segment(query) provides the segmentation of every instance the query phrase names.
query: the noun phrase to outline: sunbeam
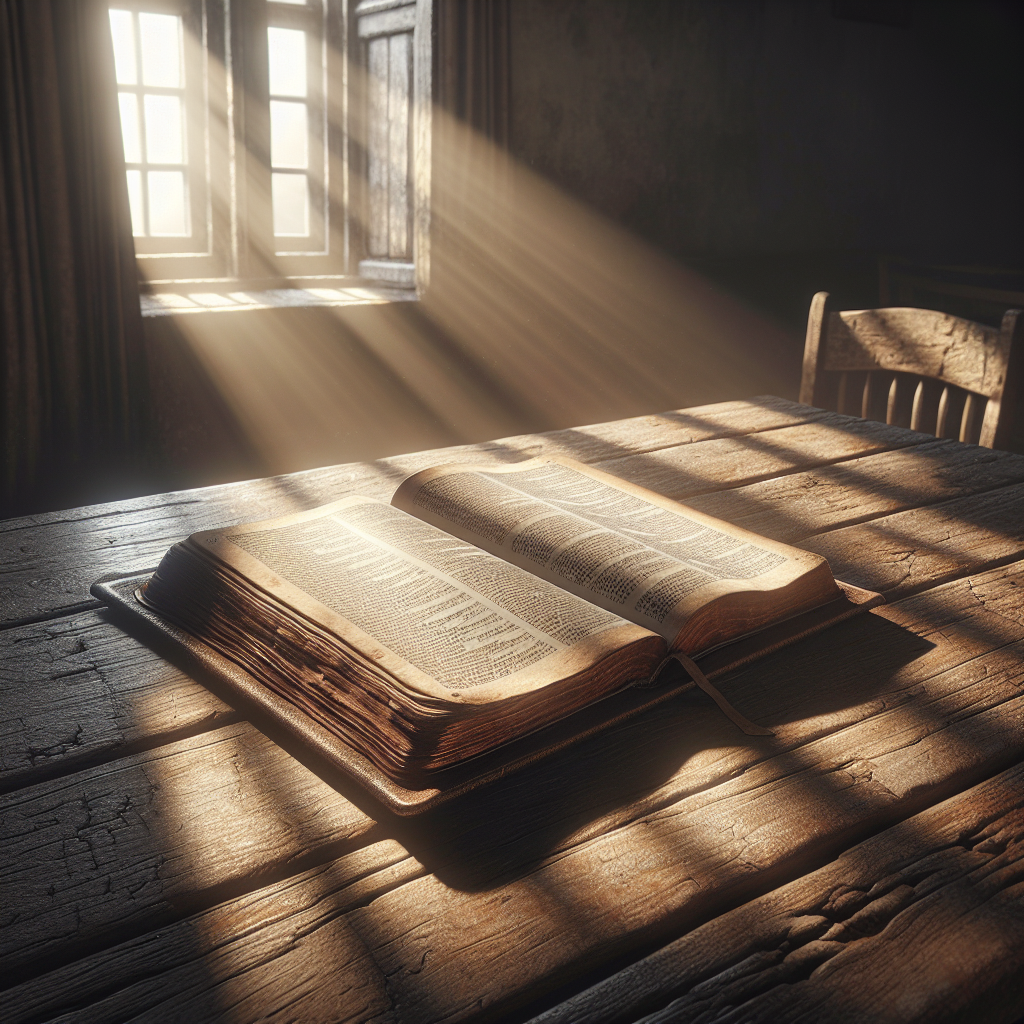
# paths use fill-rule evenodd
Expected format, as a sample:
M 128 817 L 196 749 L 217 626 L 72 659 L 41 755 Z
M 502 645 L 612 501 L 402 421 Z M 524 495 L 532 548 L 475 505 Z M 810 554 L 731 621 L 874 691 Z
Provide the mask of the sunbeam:
M 795 390 L 797 345 L 789 332 L 536 174 L 435 104 L 430 111 L 434 139 L 431 174 L 414 176 L 419 188 L 429 181 L 430 239 L 418 244 L 419 301 L 284 311 L 235 312 L 229 317 L 178 317 L 177 328 L 237 419 L 268 471 L 285 472 L 318 465 L 598 421 L 765 392 L 787 394 Z M 367 219 L 346 176 L 336 175 L 329 180 L 329 208 L 346 211 L 354 237 L 366 236 Z M 275 243 L 249 238 L 255 265 L 266 280 L 288 283 L 291 258 L 275 251 Z M 212 188 L 211 204 L 226 218 L 235 200 L 227 182 Z M 209 308 L 211 284 L 196 284 L 193 297 L 174 300 Z M 365 72 L 352 67 L 353 95 L 365 94 Z M 353 118 L 351 147 L 361 147 L 359 118 Z M 246 151 L 239 166 L 266 157 Z M 332 119 L 343 115 L 336 104 L 329 111 Z M 213 111 L 228 124 L 229 111 Z

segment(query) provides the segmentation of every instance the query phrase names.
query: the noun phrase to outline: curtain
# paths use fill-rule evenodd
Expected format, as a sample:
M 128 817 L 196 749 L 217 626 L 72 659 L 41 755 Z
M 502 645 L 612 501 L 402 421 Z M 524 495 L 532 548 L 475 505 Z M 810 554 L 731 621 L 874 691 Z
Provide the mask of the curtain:
M 434 294 L 462 287 L 451 276 L 462 265 L 479 263 L 481 239 L 492 234 L 495 216 L 500 220 L 506 213 L 509 200 L 510 64 L 509 0 L 436 0 L 433 59 L 434 107 L 432 132 L 430 289 Z
M 125 488 L 140 466 L 144 448 L 142 326 L 106 3 L 95 0 L 1 0 L 0 19 L 0 330 L 4 342 L 2 512 L 9 515 L 91 500 Z
M 503 148 L 509 144 L 510 65 L 508 0 L 437 0 L 437 17 L 435 76 L 438 107 Z

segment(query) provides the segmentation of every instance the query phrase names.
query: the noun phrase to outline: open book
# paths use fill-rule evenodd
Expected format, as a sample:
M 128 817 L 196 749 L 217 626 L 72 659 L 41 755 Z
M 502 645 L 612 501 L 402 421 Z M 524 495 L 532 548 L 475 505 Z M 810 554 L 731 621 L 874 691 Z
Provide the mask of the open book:
M 567 458 L 547 458 L 509 465 L 436 467 L 404 480 L 389 504 L 357 496 L 284 518 L 196 534 L 167 552 L 153 578 L 139 592 L 139 600 L 213 648 L 372 762 L 391 779 L 415 788 L 436 773 L 550 724 L 637 682 L 649 681 L 671 650 L 694 657 L 842 597 L 824 558 L 752 534 Z

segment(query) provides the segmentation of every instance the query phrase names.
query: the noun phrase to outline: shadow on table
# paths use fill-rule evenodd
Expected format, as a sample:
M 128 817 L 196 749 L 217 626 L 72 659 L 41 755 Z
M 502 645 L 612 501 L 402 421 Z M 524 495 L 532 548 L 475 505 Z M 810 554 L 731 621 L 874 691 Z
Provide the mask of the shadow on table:
M 375 821 L 446 885 L 461 891 L 483 891 L 529 872 L 545 858 L 592 835 L 597 835 L 710 787 L 783 750 L 863 719 L 880 694 L 891 694 L 894 678 L 904 666 L 931 650 L 934 644 L 882 617 L 866 613 L 716 680 L 716 684 L 744 715 L 776 732 L 772 737 L 749 737 L 732 724 L 702 691 L 693 689 L 427 812 L 410 817 L 396 816 L 353 780 L 281 730 L 272 719 L 248 708 L 244 713 L 258 729 Z M 147 629 L 138 638 L 161 656 L 182 668 L 230 705 L 236 697 L 216 675 L 185 659 L 177 646 Z M 662 677 L 686 681 L 681 668 L 672 664 Z M 118 617 L 119 625 L 133 633 L 138 628 Z
M 994 608 L 970 618 L 971 599 L 985 603 L 984 584 L 958 602 L 928 593 L 913 599 L 916 611 L 883 610 L 848 621 L 720 680 L 718 685 L 743 713 L 776 731 L 773 737 L 752 739 L 738 732 L 702 694 L 691 692 L 418 819 L 399 819 L 383 811 L 350 782 L 329 774 L 298 750 L 289 751 L 376 820 L 375 839 L 396 838 L 442 885 L 413 881 L 379 897 L 380 902 L 350 914 L 345 904 L 343 858 L 324 845 L 309 852 L 326 874 L 338 870 L 343 879 L 325 900 L 325 921 L 309 940 L 341 942 L 353 920 L 352 949 L 371 948 L 373 964 L 388 978 L 388 994 L 409 1010 L 404 1019 L 444 1019 L 467 984 L 444 969 L 444 961 L 480 932 L 497 938 L 520 921 L 523 962 L 511 955 L 490 962 L 480 988 L 503 993 L 487 1019 L 506 1018 L 507 1011 L 536 1012 L 714 916 L 827 861 L 842 849 L 943 796 L 940 785 L 911 785 L 899 797 L 869 777 L 871 754 L 862 738 L 844 743 L 843 730 L 873 718 L 882 737 L 898 711 L 907 740 L 883 738 L 882 751 L 919 742 L 919 737 L 977 711 L 970 696 L 956 713 L 921 691 L 923 680 L 968 662 L 967 646 L 993 650 L 1020 632 L 998 630 Z M 311 983 L 333 992 L 331 978 L 363 977 L 340 944 L 331 971 Z M 526 955 L 545 943 L 576 952 L 573 958 L 555 951 L 543 973 Z M 208 936 L 203 934 L 194 973 L 220 970 Z M 765 781 L 744 774 L 769 763 L 773 797 L 757 805 L 754 797 Z M 413 962 L 423 941 L 442 957 L 421 975 Z M 955 621 L 963 642 L 933 644 L 923 632 L 938 635 Z M 991 724 L 975 718 L 978 744 L 991 746 Z M 997 763 L 978 756 L 976 765 L 949 785 L 970 785 L 979 765 Z M 267 903 L 286 905 L 289 896 L 268 885 Z M 447 921 L 463 921 L 467 936 L 448 930 Z M 271 879 L 238 880 L 249 891 Z M 981 678 L 976 667 L 968 664 L 965 680 Z M 959 698 L 952 683 L 934 690 Z M 665 902 L 655 915 L 643 900 Z M 282 877 L 304 867 L 282 864 Z M 282 793 L 282 815 L 294 812 Z M 522 970 L 518 988 L 508 976 Z M 409 927 L 420 937 L 404 942 Z M 211 1008 L 222 995 L 209 992 Z
M 776 732 L 772 737 L 749 737 L 732 724 L 700 690 L 691 690 L 610 729 L 414 819 L 396 820 L 396 836 L 427 868 L 451 888 L 475 891 L 487 889 L 529 872 L 540 861 L 563 849 L 716 785 L 788 747 L 835 730 L 838 723 L 860 721 L 872 700 L 891 690 L 893 674 L 934 647 L 932 643 L 884 619 L 866 614 L 715 682 L 744 715 Z

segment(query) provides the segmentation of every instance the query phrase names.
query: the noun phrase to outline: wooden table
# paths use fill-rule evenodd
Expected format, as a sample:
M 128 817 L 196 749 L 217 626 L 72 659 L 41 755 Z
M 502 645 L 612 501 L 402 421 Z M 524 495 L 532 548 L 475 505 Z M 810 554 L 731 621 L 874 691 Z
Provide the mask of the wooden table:
M 764 398 L 45 515 L 2 524 L 3 843 L 3 1021 L 479 1021 L 500 1019 L 558 1021 L 1011 1020 L 1024 1011 L 1024 769 L 1024 458 Z M 746 527 L 826 555 L 838 577 L 885 593 L 891 603 L 724 679 L 719 686 L 743 713 L 775 729 L 766 739 L 741 735 L 702 694 L 692 693 L 422 819 L 392 819 L 357 792 L 335 790 L 207 690 L 123 630 L 88 594 L 100 574 L 152 567 L 168 545 L 193 531 L 316 505 L 350 491 L 386 497 L 405 473 L 439 461 L 566 453 Z

